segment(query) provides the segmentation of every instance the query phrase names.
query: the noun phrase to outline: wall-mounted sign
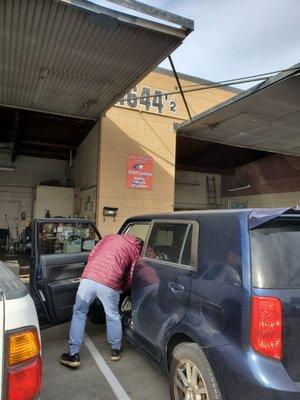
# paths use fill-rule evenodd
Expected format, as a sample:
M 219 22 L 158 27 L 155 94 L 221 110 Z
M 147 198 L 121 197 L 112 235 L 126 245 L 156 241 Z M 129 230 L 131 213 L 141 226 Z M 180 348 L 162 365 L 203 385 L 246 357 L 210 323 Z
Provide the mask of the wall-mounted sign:
M 228 209 L 243 209 L 248 207 L 248 203 L 247 201 L 241 202 L 237 202 L 232 200 L 228 200 Z
M 141 87 L 136 87 L 124 96 L 117 104 L 126 107 L 133 109 L 137 109 L 156 113 L 160 114 L 164 114 L 167 112 L 172 113 L 176 113 L 177 107 L 176 101 L 172 98 L 164 91 L 160 89 L 152 89 L 148 87 L 145 86 Z M 146 97 L 151 95 L 155 97 Z
M 118 210 L 118 208 L 113 207 L 109 207 L 105 206 L 104 208 L 103 206 L 103 218 L 105 222 L 105 217 L 113 217 L 114 219 L 114 221 L 116 221 L 116 217 Z
M 134 155 L 130 154 L 128 157 L 128 165 L 127 186 L 128 188 L 143 189 L 152 190 L 153 166 L 153 160 L 151 157 Z

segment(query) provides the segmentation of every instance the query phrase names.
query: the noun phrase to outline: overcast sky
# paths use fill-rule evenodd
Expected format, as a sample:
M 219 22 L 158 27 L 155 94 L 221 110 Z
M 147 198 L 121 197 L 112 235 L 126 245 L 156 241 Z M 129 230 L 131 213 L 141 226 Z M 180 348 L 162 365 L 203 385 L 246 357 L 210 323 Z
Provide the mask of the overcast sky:
M 290 67 L 300 61 L 300 0 L 141 0 L 147 4 L 152 5 L 195 20 L 195 29 L 177 50 L 173 54 L 173 60 L 178 71 L 195 76 L 217 81 L 241 77 Z M 114 5 L 101 0 L 92 0 L 115 9 Z M 167 60 L 161 64 L 164 68 L 171 69 Z M 133 13 L 129 10 L 123 8 L 122 11 Z

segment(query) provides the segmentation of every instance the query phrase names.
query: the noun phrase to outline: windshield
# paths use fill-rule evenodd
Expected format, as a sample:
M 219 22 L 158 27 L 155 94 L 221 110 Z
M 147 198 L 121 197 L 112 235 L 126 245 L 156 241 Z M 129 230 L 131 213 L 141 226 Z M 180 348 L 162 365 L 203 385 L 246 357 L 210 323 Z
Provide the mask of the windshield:
M 252 274 L 252 286 L 259 288 L 282 289 L 300 288 L 300 221 L 286 218 L 278 218 L 250 232 L 251 240 Z

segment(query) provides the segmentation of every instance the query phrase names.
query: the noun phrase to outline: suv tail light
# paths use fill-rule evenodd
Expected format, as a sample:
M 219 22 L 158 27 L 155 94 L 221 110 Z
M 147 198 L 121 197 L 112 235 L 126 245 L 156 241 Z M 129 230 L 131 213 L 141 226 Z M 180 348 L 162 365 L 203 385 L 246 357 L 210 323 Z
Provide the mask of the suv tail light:
M 41 385 L 42 366 L 42 362 L 40 354 L 40 340 L 36 329 L 28 329 L 23 331 L 14 332 L 8 335 L 7 340 L 7 366 L 8 370 L 6 375 L 7 393 L 6 400 L 30 400 L 34 398 L 39 394 Z
M 282 306 L 281 302 L 278 298 L 253 296 L 252 299 L 251 315 L 250 338 L 250 342 L 253 349 L 263 355 L 277 359 L 281 359 L 282 355 L 282 331 L 283 325 L 282 310 Z
M 33 362 L 26 366 L 17 368 L 12 370 L 8 372 L 7 377 L 7 400 L 31 400 L 35 398 L 40 391 L 41 383 L 41 375 L 42 367 L 41 358 L 39 357 Z

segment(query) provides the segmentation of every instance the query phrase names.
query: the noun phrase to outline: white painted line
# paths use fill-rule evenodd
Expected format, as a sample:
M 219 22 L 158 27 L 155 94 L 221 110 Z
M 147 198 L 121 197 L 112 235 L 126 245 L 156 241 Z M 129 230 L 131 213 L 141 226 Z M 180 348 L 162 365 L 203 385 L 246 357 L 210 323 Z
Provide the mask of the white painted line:
M 98 350 L 88 335 L 85 335 L 84 343 L 90 352 L 96 363 L 98 367 L 106 379 L 111 388 L 118 400 L 131 400 L 119 382 Z

